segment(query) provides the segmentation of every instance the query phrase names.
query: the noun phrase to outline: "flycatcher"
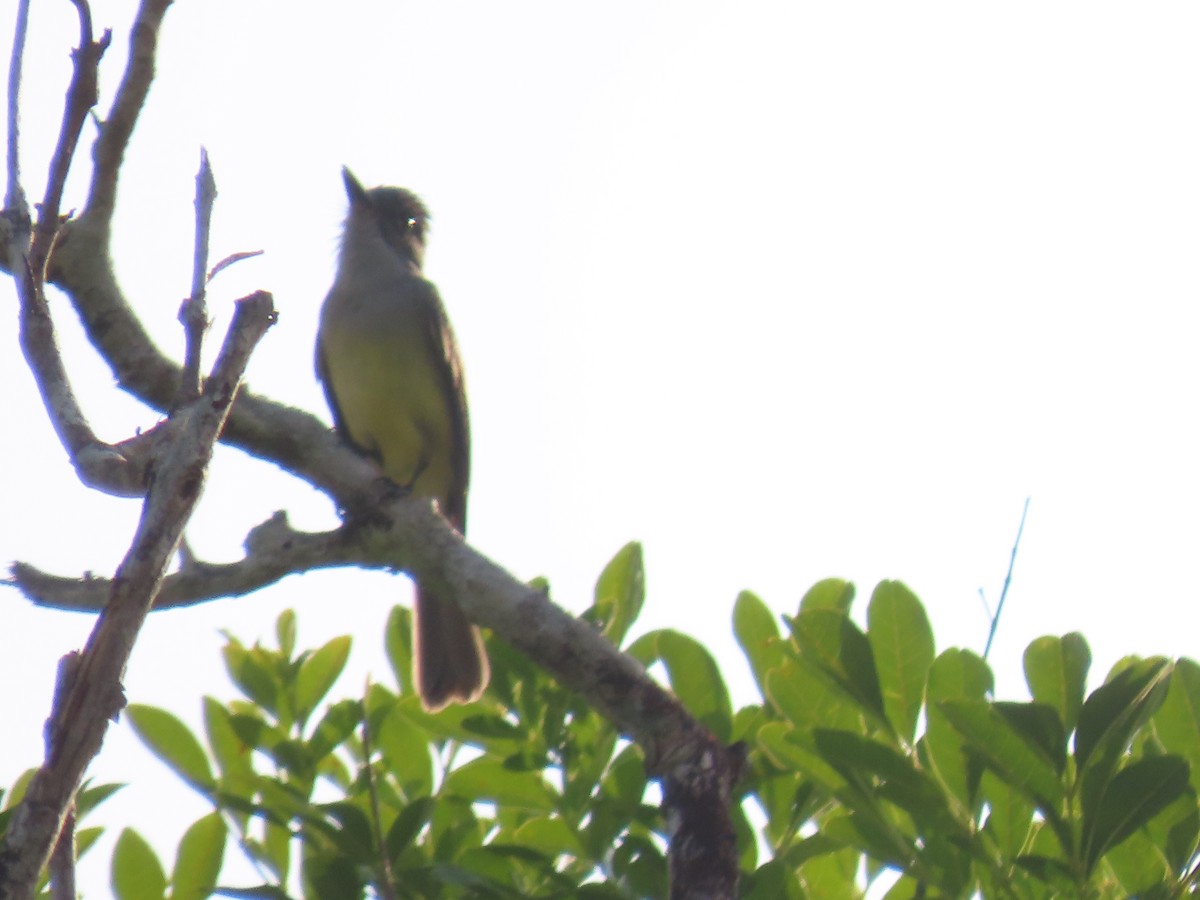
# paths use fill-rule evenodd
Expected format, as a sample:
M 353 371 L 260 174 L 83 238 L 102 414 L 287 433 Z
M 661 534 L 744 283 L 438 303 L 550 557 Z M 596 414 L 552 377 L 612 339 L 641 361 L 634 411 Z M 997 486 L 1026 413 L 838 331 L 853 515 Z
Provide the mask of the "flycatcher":
M 470 453 L 468 411 L 461 361 L 448 317 L 435 286 L 421 275 L 429 213 L 418 196 L 401 188 L 383 187 L 365 190 L 348 169 L 342 170 L 349 202 L 335 281 L 322 306 L 316 349 L 316 365 L 338 432 L 361 452 L 375 459 L 386 477 L 420 497 L 435 498 L 441 512 L 460 533 L 465 532 Z M 418 583 L 415 602 L 414 677 L 424 705 L 433 711 L 451 703 L 475 701 L 485 688 L 490 671 L 479 633 L 452 599 L 437 595 Z

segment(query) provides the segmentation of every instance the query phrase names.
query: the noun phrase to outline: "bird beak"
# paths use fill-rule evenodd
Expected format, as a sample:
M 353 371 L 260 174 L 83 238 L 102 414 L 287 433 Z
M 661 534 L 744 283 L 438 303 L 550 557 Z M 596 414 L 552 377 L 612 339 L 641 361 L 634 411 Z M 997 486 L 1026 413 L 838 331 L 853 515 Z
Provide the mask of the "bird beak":
M 342 173 L 347 194 L 352 206 L 367 202 L 367 198 L 366 191 L 361 184 L 347 167 L 343 167 Z

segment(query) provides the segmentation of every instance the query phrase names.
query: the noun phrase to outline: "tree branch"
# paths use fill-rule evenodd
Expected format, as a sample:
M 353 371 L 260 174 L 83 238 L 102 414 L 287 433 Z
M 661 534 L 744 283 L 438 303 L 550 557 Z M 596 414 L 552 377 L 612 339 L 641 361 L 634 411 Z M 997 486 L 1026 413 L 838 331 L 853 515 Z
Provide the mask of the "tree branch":
M 202 395 L 172 418 L 160 436 L 151 483 L 131 548 L 118 568 L 109 600 L 82 653 L 64 657 L 59 691 L 47 727 L 46 761 L 31 780 L 24 799 L 14 813 L 0 848 L 0 900 L 30 897 L 48 860 L 87 766 L 99 751 L 108 724 L 125 704 L 120 680 L 138 633 L 201 492 L 214 445 L 230 409 L 251 351 L 276 317 L 270 295 L 261 292 L 239 301 L 228 337 Z
M 157 570 L 152 590 L 138 601 L 125 600 L 137 560 L 128 556 L 112 582 L 78 581 L 65 593 L 30 567 L 14 566 L 14 582 L 49 603 L 94 602 L 100 588 L 112 596 L 62 708 L 57 706 L 52 725 L 52 774 L 45 776 L 21 825 L 25 832 L 62 792 L 64 765 L 74 767 L 97 747 L 107 716 L 120 708 L 118 673 L 110 656 L 102 673 L 91 655 L 104 634 L 117 631 L 121 647 L 133 636 L 160 585 L 166 605 L 186 595 L 192 603 L 221 594 L 245 593 L 293 572 L 325 565 L 355 565 L 403 569 L 454 597 L 471 620 L 490 628 L 584 697 L 643 748 L 651 775 L 662 779 L 674 897 L 736 897 L 738 865 L 729 805 L 743 763 L 739 748 L 725 748 L 635 661 L 610 644 L 588 624 L 570 616 L 467 545 L 426 501 L 396 496 L 371 462 L 348 448 L 314 416 L 259 397 L 230 387 L 222 405 L 221 440 L 280 466 L 328 493 L 349 515 L 346 527 L 326 534 L 300 534 L 273 520 L 250 535 L 246 560 L 223 568 L 187 562 L 179 573 L 164 581 L 165 560 Z M 157 410 L 167 410 L 184 371 L 155 348 L 118 287 L 109 256 L 109 237 L 121 162 L 153 77 L 157 33 L 170 0 L 143 0 L 133 29 L 129 62 L 112 109 L 92 150 L 95 164 L 88 200 L 80 217 L 61 228 L 46 274 L 69 295 L 94 346 L 111 367 L 120 386 Z M 143 524 L 166 492 L 179 503 L 194 503 L 204 468 L 194 456 L 190 468 L 174 471 L 167 489 L 168 469 L 155 464 Z M 86 737 L 70 738 L 61 726 L 75 715 L 89 717 Z M 147 443 L 179 444 L 175 417 Z M 209 382 L 199 403 L 184 407 L 179 418 L 190 418 L 213 399 Z M 178 533 L 169 534 L 169 545 L 154 540 L 154 560 L 178 546 Z M 143 472 L 122 444 L 113 453 L 127 467 Z M 9 265 L 19 274 L 12 248 L 21 242 L 10 240 Z M 0 854 L 0 874 L 11 855 L 7 846 Z
M 209 325 L 206 303 L 206 277 L 212 212 L 217 194 L 216 185 L 206 151 L 202 149 L 200 168 L 196 178 L 196 220 L 192 286 L 190 295 L 181 306 L 178 319 L 184 325 L 186 342 L 184 366 L 175 405 L 182 405 L 198 395 L 200 390 L 200 370 L 203 336 Z
M 10 104 L 7 196 L 17 205 L 6 210 L 6 221 L 11 228 L 6 245 L 7 268 L 13 274 L 20 301 L 20 333 L 22 350 L 34 374 L 51 422 L 84 483 L 124 496 L 140 496 L 143 491 L 144 459 L 140 451 L 150 438 L 140 438 L 115 447 L 99 440 L 86 420 L 66 377 L 45 295 L 45 268 L 59 230 L 59 210 L 64 183 L 84 121 L 96 98 L 96 67 L 109 42 L 110 33 L 94 43 L 89 12 L 83 0 L 77 0 L 80 22 L 80 46 L 73 52 L 74 70 L 68 91 L 63 122 L 36 228 L 31 230 L 29 212 L 20 183 L 17 106 L 24 35 L 21 27 L 14 40 L 13 65 L 16 74 L 10 75 Z

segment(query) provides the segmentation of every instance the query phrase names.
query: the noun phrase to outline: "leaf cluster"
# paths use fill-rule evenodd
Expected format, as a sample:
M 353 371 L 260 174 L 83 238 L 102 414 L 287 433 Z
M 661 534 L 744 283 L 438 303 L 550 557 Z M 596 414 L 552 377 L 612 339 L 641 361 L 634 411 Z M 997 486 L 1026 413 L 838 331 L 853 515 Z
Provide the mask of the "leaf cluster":
M 742 868 L 742 896 L 756 899 L 862 897 L 874 882 L 889 897 L 1180 897 L 1194 894 L 1200 875 L 1200 665 L 1190 660 L 1126 658 L 1087 694 L 1090 652 L 1080 634 L 1037 638 L 1023 654 L 1029 702 L 996 701 L 992 671 L 980 656 L 959 648 L 938 653 L 923 605 L 902 583 L 882 582 L 868 601 L 863 629 L 852 616 L 854 586 L 833 578 L 815 585 L 782 625 L 759 598 L 744 592 L 734 604 L 733 629 L 761 692 L 762 701 L 734 710 L 720 669 L 704 646 L 676 630 L 650 631 L 625 648 L 646 665 L 660 667 L 675 694 L 722 742 L 743 742 L 748 762 L 733 811 Z M 204 698 L 202 737 L 165 710 L 131 705 L 128 718 L 144 743 L 213 808 L 184 834 L 169 872 L 143 837 L 130 828 L 120 834 L 112 860 L 112 886 L 119 899 L 249 897 L 639 898 L 667 897 L 666 830 L 639 751 L 602 718 L 507 645 L 489 638 L 493 681 L 481 701 L 431 714 L 423 709 L 411 683 L 411 617 L 396 607 L 386 623 L 386 647 L 396 687 L 369 684 L 360 698 L 328 699 L 352 649 L 350 637 L 335 637 L 314 650 L 297 650 L 295 614 L 280 615 L 272 648 L 227 637 L 223 658 L 239 699 Z M 604 569 L 585 618 L 617 645 L 623 645 L 644 601 L 641 548 L 631 543 Z M 224 855 L 232 846 L 252 862 L 261 880 L 249 886 L 220 883 Z M 80 795 L 83 814 L 116 788 L 106 785 Z M 78 835 L 84 849 L 100 831 L 88 827 Z
M 228 674 L 243 697 L 226 703 L 209 696 L 203 699 L 203 739 L 166 710 L 134 705 L 127 714 L 139 738 L 183 780 L 212 803 L 214 811 L 194 824 L 182 840 L 170 876 L 140 835 L 127 829 L 118 840 L 113 860 L 113 891 L 120 900 L 189 896 L 285 897 L 294 891 L 309 897 L 607 898 L 666 896 L 666 871 L 658 811 L 650 797 L 640 751 L 619 737 L 611 725 L 504 643 L 488 640 L 494 676 L 484 699 L 431 714 L 423 709 L 411 683 L 412 623 L 409 611 L 396 607 L 386 623 L 386 648 L 396 688 L 370 683 L 361 698 L 327 701 L 352 649 L 349 636 L 335 637 L 313 651 L 296 651 L 296 616 L 286 611 L 277 620 L 274 646 L 246 646 L 229 634 L 223 654 Z M 618 554 L 601 577 L 589 619 L 618 645 L 640 610 L 643 584 L 640 549 L 632 545 Z M 263 879 L 250 887 L 219 884 L 222 858 L 230 845 L 249 858 Z
M 887 897 L 1177 897 L 1195 892 L 1200 828 L 1196 792 L 1200 771 L 1200 666 L 1189 660 L 1127 658 L 1114 667 L 1101 687 L 1085 695 L 1091 654 L 1082 636 L 1041 637 L 1023 655 L 1030 702 L 995 701 L 992 674 L 984 660 L 968 650 L 935 651 L 932 631 L 918 598 L 899 582 L 883 582 L 872 592 L 864 631 L 850 618 L 854 587 L 831 579 L 809 590 L 783 636 L 762 601 L 747 593 L 738 598 L 734 629 L 766 700 L 761 708 L 739 711 L 754 749 L 745 791 L 767 817 L 764 835 L 771 858 L 746 879 L 748 897 L 860 896 L 862 886 L 853 877 L 862 863 L 869 881 L 888 869 L 896 877 Z

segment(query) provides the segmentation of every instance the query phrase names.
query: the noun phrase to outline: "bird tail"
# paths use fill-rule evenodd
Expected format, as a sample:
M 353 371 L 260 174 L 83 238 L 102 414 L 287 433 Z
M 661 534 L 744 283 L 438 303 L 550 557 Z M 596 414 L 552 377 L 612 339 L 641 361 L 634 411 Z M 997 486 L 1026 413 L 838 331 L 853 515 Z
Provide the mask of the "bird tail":
M 488 682 L 490 670 L 480 633 L 469 621 L 455 602 L 436 595 L 418 585 L 414 607 L 415 622 L 414 676 L 423 705 L 430 711 L 436 711 L 452 703 L 467 703 L 478 699 Z

